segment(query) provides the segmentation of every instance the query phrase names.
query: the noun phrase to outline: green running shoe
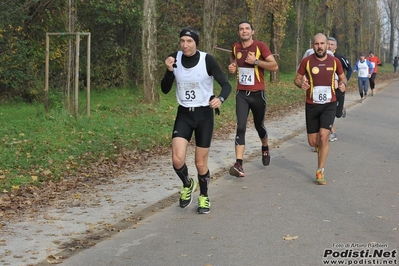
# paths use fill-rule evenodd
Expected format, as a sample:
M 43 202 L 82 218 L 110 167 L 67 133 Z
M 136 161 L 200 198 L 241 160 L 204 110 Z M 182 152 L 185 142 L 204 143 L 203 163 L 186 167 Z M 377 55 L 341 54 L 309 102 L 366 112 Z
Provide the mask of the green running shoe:
M 201 214 L 205 214 L 210 213 L 210 204 L 209 197 L 208 197 L 201 195 L 200 195 L 198 199 L 198 206 L 197 213 Z
M 192 200 L 192 193 L 195 191 L 197 184 L 191 177 L 190 180 L 191 184 L 190 187 L 186 187 L 182 186 L 180 192 L 180 196 L 179 203 L 181 208 L 185 208 L 191 204 Z

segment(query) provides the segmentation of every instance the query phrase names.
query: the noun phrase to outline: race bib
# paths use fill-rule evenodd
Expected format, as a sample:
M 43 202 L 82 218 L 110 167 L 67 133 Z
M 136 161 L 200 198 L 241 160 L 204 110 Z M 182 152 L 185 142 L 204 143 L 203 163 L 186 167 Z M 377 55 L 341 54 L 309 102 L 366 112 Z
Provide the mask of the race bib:
M 198 82 L 178 82 L 177 84 L 177 88 L 178 96 L 182 103 L 183 102 L 188 102 L 198 104 L 200 104 L 202 100 L 202 92 Z
M 255 81 L 254 68 L 241 68 L 240 66 L 239 71 L 239 83 L 242 85 L 254 85 L 255 83 Z
M 359 70 L 359 72 L 358 76 L 361 77 L 367 77 L 368 75 L 366 70 Z
M 323 104 L 331 102 L 332 96 L 331 86 L 315 86 L 313 89 L 313 102 L 317 104 Z

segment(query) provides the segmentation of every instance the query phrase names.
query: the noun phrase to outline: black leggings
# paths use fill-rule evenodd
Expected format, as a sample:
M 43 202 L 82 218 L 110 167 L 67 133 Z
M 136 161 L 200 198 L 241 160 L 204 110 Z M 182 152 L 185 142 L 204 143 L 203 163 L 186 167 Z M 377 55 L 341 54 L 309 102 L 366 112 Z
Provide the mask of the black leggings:
M 236 95 L 236 108 L 237 128 L 236 132 L 235 145 L 245 145 L 245 138 L 246 128 L 249 112 L 250 109 L 253 116 L 255 129 L 257 130 L 259 138 L 262 140 L 268 137 L 267 131 L 265 125 L 264 127 L 264 122 L 266 110 L 266 102 L 265 91 L 249 91 L 237 90 Z
M 342 117 L 343 110 L 345 97 L 345 92 L 342 92 L 338 89 L 336 89 L 337 108 L 336 113 L 336 117 L 338 118 Z
M 369 79 L 370 88 L 373 89 L 375 88 L 375 81 L 377 73 L 373 73 Z

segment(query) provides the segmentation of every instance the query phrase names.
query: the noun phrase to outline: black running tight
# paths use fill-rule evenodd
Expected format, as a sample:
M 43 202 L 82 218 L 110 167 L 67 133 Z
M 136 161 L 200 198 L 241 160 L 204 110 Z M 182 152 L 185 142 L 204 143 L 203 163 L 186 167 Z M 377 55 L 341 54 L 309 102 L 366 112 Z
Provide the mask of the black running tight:
M 267 131 L 264 125 L 264 121 L 266 110 L 266 102 L 265 91 L 246 91 L 238 90 L 236 94 L 236 108 L 237 128 L 235 141 L 235 145 L 245 145 L 245 138 L 246 128 L 249 112 L 251 110 L 254 120 L 254 125 L 258 133 L 259 138 L 262 140 L 268 137 Z
M 373 73 L 369 79 L 370 88 L 373 89 L 375 88 L 375 81 L 377 73 Z

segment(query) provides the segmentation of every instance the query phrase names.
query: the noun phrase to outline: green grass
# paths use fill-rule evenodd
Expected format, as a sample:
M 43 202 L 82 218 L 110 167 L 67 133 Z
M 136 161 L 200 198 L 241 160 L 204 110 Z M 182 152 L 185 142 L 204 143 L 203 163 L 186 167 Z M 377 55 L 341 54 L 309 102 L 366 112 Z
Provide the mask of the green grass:
M 378 73 L 393 73 L 393 65 L 389 63 L 385 63 L 385 64 L 382 65 L 384 66 L 379 66 L 378 69 Z
M 170 147 L 171 134 L 177 107 L 174 90 L 167 95 L 160 92 L 160 101 L 155 104 L 145 104 L 140 89 L 125 88 L 91 92 L 91 114 L 89 118 L 85 114 L 85 95 L 83 91 L 80 96 L 80 115 L 77 119 L 61 108 L 62 99 L 53 95 L 51 99 L 53 108 L 46 114 L 44 110 L 44 106 L 40 104 L 10 103 L 3 103 L 0 107 L 0 191 L 7 191 L 18 188 L 26 184 L 39 184 L 43 181 L 57 181 L 68 175 L 73 175 L 79 167 L 100 161 L 102 157 L 114 160 L 124 151 L 141 151 L 152 150 L 158 147 Z M 276 84 L 267 83 L 268 112 L 280 110 L 287 106 L 293 106 L 302 101 L 304 93 L 293 85 L 293 73 L 281 74 L 282 83 Z M 235 124 L 235 99 L 233 90 L 229 98 L 222 106 L 221 116 L 215 118 L 215 130 L 223 131 Z M 216 85 L 214 94 L 218 95 L 219 89 Z M 232 81 L 233 89 L 236 85 Z

